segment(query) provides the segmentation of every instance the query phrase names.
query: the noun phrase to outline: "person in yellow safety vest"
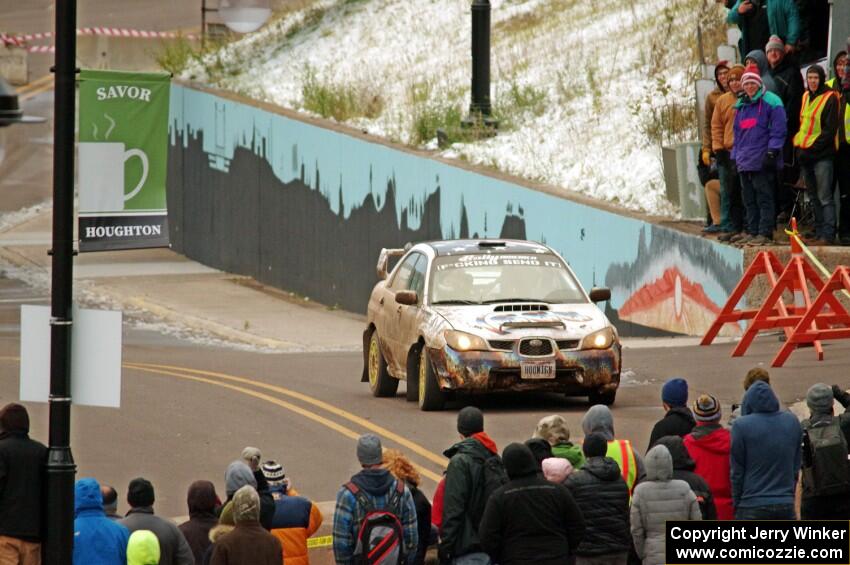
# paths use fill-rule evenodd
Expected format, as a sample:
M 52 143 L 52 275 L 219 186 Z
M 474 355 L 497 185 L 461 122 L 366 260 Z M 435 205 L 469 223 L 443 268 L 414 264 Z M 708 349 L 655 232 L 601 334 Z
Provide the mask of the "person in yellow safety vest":
M 835 174 L 840 195 L 839 204 L 839 224 L 838 228 L 839 240 L 842 245 L 850 245 L 850 54 L 850 37 L 846 50 L 839 53 L 834 62 L 834 68 L 837 79 L 835 85 L 835 90 L 840 94 L 839 115 L 839 143 L 835 161 Z
M 793 140 L 801 170 L 812 199 L 815 216 L 815 239 L 806 242 L 810 245 L 830 245 L 834 242 L 836 231 L 836 219 L 834 195 L 834 159 L 838 144 L 838 112 L 839 106 L 838 93 L 826 87 L 824 70 L 815 63 L 809 67 L 806 74 L 807 90 L 803 95 L 800 117 L 800 128 Z
M 629 440 L 621 439 L 616 439 L 614 434 L 613 415 L 608 407 L 600 404 L 592 406 L 582 418 L 582 429 L 585 437 L 593 433 L 601 434 L 608 443 L 607 456 L 615 460 L 620 468 L 621 474 L 629 489 L 630 496 L 636 485 L 645 478 L 646 474 L 643 459 L 635 450 Z

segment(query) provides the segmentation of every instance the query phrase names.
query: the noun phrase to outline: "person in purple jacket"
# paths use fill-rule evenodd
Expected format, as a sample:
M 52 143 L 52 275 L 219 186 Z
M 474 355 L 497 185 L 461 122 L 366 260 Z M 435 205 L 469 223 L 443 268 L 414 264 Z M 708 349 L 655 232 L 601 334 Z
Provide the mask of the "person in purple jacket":
M 743 93 L 735 106 L 734 137 L 735 141 L 731 156 L 739 172 L 747 218 L 745 227 L 746 235 L 736 241 L 741 245 L 766 245 L 772 242 L 775 223 L 774 185 L 777 173 L 783 167 L 782 152 L 787 131 L 786 115 L 781 99 L 773 93 L 765 90 L 758 68 L 754 65 L 748 65 L 742 77 Z

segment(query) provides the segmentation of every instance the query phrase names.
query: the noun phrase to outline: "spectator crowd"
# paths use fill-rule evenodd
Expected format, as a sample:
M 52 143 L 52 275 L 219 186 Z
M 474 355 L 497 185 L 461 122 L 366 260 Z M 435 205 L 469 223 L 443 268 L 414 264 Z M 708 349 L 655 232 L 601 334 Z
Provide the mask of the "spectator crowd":
M 376 434 L 359 436 L 355 452 L 361 470 L 339 487 L 333 517 L 333 555 L 339 565 L 371 563 L 513 564 L 664 564 L 666 520 L 850 519 L 850 412 L 835 416 L 833 403 L 850 406 L 850 393 L 835 385 L 814 384 L 805 395 L 810 417 L 802 421 L 781 406 L 765 369 L 753 369 L 744 378 L 742 404 L 734 406 L 724 427 L 720 402 L 705 392 L 690 401 L 688 381 L 677 377 L 664 383 L 660 397 L 665 414 L 653 427 L 645 454 L 616 430 L 613 414 L 606 405 L 593 405 L 581 418 L 582 441 L 574 442 L 565 419 L 557 414 L 542 418 L 527 441 L 507 444 L 501 452 L 485 429 L 483 412 L 469 405 L 457 414 L 458 440 L 444 452 L 449 463 L 431 501 L 420 489 L 420 473 L 402 452 L 384 448 Z M 117 490 L 90 477 L 76 481 L 73 562 L 82 565 L 238 565 L 308 565 L 307 539 L 318 531 L 324 518 L 315 503 L 296 493 L 279 462 L 263 459 L 258 448 L 246 447 L 224 472 L 224 501 L 209 480 L 194 481 L 187 491 L 188 520 L 179 525 L 155 514 L 155 487 L 145 478 L 132 479 L 126 490 L 127 513 L 117 515 Z M 0 562 L 7 565 L 37 565 L 41 560 L 43 475 L 48 450 L 30 437 L 27 409 L 13 402 L 0 410 Z
M 742 30 L 738 48 L 744 59 L 744 65 L 731 65 L 726 61 L 717 61 L 714 73 L 716 87 L 706 98 L 700 165 L 706 179 L 715 170 L 719 184 L 719 199 L 714 196 L 714 183 L 705 183 L 711 221 L 703 231 L 738 246 L 758 246 L 772 244 L 775 227 L 785 225 L 792 214 L 800 216 L 799 208 L 795 208 L 805 189 L 813 214 L 803 238 L 808 245 L 850 244 L 850 62 L 847 48 L 837 52 L 828 71 L 816 63 L 807 65 L 802 73 L 801 62 L 811 61 L 822 52 L 812 41 L 822 38 L 814 29 L 814 0 L 719 0 L 729 9 L 726 21 Z

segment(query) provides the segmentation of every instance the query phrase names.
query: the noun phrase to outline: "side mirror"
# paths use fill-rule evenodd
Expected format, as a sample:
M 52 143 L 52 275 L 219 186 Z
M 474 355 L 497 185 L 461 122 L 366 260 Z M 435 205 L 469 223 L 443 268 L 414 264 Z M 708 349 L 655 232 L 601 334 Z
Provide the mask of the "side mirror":
M 398 304 L 407 305 L 416 305 L 418 302 L 418 297 L 416 291 L 408 290 L 402 290 L 395 293 L 395 300 Z
M 609 288 L 598 287 L 591 290 L 589 294 L 590 300 L 595 303 L 602 302 L 610 300 L 611 296 L 611 292 Z

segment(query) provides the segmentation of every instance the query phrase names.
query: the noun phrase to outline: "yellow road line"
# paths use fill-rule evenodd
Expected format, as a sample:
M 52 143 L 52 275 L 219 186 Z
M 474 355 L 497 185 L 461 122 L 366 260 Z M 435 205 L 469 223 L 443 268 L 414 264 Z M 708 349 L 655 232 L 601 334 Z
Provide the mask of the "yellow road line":
M 313 412 L 289 402 L 271 396 L 261 392 L 203 377 L 183 374 L 168 370 L 145 367 L 130 363 L 125 363 L 124 367 L 140 371 L 176 377 L 221 387 L 261 399 L 286 409 L 327 427 L 351 439 L 357 440 L 361 434 Z M 437 483 L 442 479 L 441 475 L 417 465 L 419 473 Z M 251 384 L 261 384 L 252 381 Z
M 18 96 L 19 102 L 28 100 L 44 92 L 51 90 L 53 87 L 52 81 L 37 88 Z
M 180 371 L 224 379 L 251 385 L 284 394 L 324 409 L 336 415 L 360 425 L 408 449 L 445 468 L 445 459 L 420 445 L 382 427 L 334 406 L 306 395 L 277 386 L 231 375 L 176 366 L 127 362 L 122 367 L 158 374 L 173 376 L 226 388 L 265 400 L 303 416 L 355 440 L 361 435 L 357 432 L 310 411 L 293 404 L 256 391 L 202 377 L 178 373 L 174 371 Z M 441 480 L 442 476 L 418 465 L 419 473 L 437 483 Z M 19 357 L 11 356 L 0 356 L 0 360 L 19 361 Z
M 32 81 L 16 90 L 19 95 L 38 88 L 48 82 L 52 82 L 53 78 L 53 74 L 51 73 Z
M 215 377 L 251 385 L 280 393 L 302 401 L 327 411 L 361 426 L 403 446 L 445 469 L 447 461 L 444 456 L 435 453 L 418 444 L 407 439 L 381 426 L 338 407 L 304 394 L 275 385 L 261 382 L 250 379 L 212 371 L 207 371 L 175 366 L 144 363 L 127 363 L 134 366 L 183 371 L 190 373 Z

